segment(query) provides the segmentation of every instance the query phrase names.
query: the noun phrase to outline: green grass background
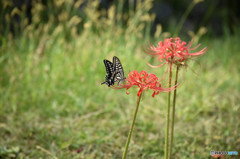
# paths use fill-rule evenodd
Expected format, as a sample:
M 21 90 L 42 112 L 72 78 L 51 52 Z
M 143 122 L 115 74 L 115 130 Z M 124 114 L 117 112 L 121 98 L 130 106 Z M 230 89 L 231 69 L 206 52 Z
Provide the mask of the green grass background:
M 127 41 L 120 37 L 99 37 L 95 35 L 84 34 L 68 44 L 62 46 L 60 40 L 54 43 L 48 38 L 43 55 L 39 56 L 34 51 L 34 42 L 20 39 L 14 43 L 6 43 L 1 48 L 1 94 L 0 117 L 0 147 L 4 150 L 12 150 L 12 153 L 17 153 L 19 158 L 100 158 L 121 158 L 121 156 L 133 115 L 137 98 L 137 90 L 130 90 L 130 95 L 126 95 L 124 90 L 115 90 L 101 84 L 105 78 L 104 58 L 111 59 L 114 55 L 120 58 L 126 74 L 132 70 L 144 70 L 155 73 L 161 78 L 164 68 L 155 69 L 151 68 L 145 63 L 151 60 L 142 50 L 143 42 L 136 43 L 135 39 Z M 240 136 L 239 71 L 240 49 L 238 36 L 231 36 L 224 39 L 207 39 L 202 41 L 202 47 L 208 45 L 209 49 L 205 55 L 199 58 L 199 62 L 191 61 L 188 69 L 181 69 L 180 78 L 184 83 L 178 90 L 176 113 L 175 132 L 173 153 L 175 158 L 208 158 L 210 150 L 218 150 L 227 151 L 240 150 Z M 141 103 L 129 151 L 129 158 L 162 158 L 164 148 L 164 134 L 167 94 L 161 93 L 154 98 L 150 97 L 152 92 L 148 91 L 144 96 Z M 152 63 L 157 64 L 157 60 Z
M 13 38 L 10 33 L 1 38 L 0 55 L 0 158 L 22 158 L 30 159 L 34 158 L 85 159 L 117 159 L 121 158 L 134 112 L 137 99 L 137 90 L 129 90 L 130 94 L 126 95 L 125 90 L 116 90 L 100 84 L 105 80 L 105 70 L 103 59 L 111 60 L 113 56 L 117 56 L 121 60 L 126 75 L 133 70 L 139 71 L 144 70 L 155 74 L 161 78 L 166 68 L 153 69 L 148 66 L 147 62 L 157 65 L 158 61 L 147 56 L 142 49 L 150 41 L 156 45 L 160 38 L 150 40 L 148 35 L 142 32 L 143 28 L 149 29 L 148 24 L 144 19 L 140 24 L 137 18 L 144 12 L 141 8 L 136 11 L 136 16 L 129 20 L 130 25 L 123 29 L 114 27 L 115 23 L 109 23 L 104 21 L 94 24 L 94 18 L 84 23 L 84 31 L 77 36 L 73 36 L 76 30 L 63 23 L 55 27 L 53 33 L 47 30 L 55 25 L 43 24 L 36 29 L 34 18 L 31 25 L 25 28 L 23 33 Z M 223 38 L 214 38 L 208 37 L 200 38 L 201 48 L 208 46 L 209 50 L 202 56 L 195 61 L 189 61 L 188 68 L 181 68 L 179 80 L 183 85 L 178 89 L 175 122 L 175 131 L 173 153 L 173 158 L 180 159 L 203 159 L 210 158 L 209 154 L 211 150 L 228 151 L 240 151 L 240 76 L 240 55 L 239 34 L 231 35 L 226 34 Z M 141 102 L 128 154 L 128 159 L 163 159 L 164 149 L 165 119 L 167 103 L 167 93 L 161 93 L 154 98 L 150 97 L 153 92 L 149 91 L 144 94 Z M 103 24 L 109 26 L 108 29 L 100 30 Z M 95 26 L 98 28 L 93 31 L 88 26 Z M 224 158 L 234 158 L 229 155 Z M 165 34 L 160 34 L 161 39 Z

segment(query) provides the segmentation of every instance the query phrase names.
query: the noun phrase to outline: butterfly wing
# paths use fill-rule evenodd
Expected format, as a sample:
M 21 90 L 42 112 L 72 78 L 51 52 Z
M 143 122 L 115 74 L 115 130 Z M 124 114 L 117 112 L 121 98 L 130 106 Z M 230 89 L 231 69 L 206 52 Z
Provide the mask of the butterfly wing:
M 113 67 L 113 63 L 107 60 L 104 60 L 105 68 L 106 68 L 107 76 L 110 78 L 112 75 L 114 71 Z
M 125 79 L 124 75 L 124 71 L 120 61 L 119 58 L 118 59 L 115 55 L 113 58 L 113 75 L 112 77 L 115 83 L 118 79 L 119 81 L 120 83 L 120 81 Z
M 107 74 L 105 78 L 105 82 L 101 83 L 104 84 L 105 84 L 105 83 L 109 86 L 114 84 L 114 82 L 111 78 L 113 75 L 114 74 L 113 63 L 107 60 L 102 61 L 104 62 L 105 67 Z

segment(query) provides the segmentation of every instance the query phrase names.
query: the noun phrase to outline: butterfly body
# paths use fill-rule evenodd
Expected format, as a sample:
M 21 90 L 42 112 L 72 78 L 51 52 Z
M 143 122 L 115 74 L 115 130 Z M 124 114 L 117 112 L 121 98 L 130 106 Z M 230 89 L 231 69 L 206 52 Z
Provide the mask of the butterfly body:
M 107 60 L 105 60 L 103 61 L 106 69 L 107 74 L 105 78 L 105 82 L 101 83 L 103 84 L 107 84 L 109 88 L 112 84 L 113 86 L 115 82 L 119 81 L 118 84 L 125 79 L 124 74 L 123 68 L 119 59 L 115 56 L 113 58 L 113 62 L 111 62 Z

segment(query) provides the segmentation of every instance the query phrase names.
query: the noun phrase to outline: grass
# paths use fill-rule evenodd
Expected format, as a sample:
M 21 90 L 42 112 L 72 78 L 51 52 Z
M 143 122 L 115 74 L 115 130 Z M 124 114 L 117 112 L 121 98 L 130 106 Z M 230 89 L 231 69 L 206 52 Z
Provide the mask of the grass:
M 70 42 L 62 41 L 62 38 L 52 39 L 50 38 L 42 45 L 23 36 L 10 42 L 3 42 L 1 47 L 0 70 L 0 158 L 14 157 L 19 158 L 73 158 L 92 159 L 99 158 L 103 159 L 121 158 L 135 107 L 135 103 L 137 98 L 135 90 L 130 90 L 130 95 L 126 95 L 124 90 L 115 90 L 100 84 L 105 78 L 105 71 L 102 59 L 111 59 L 115 55 L 121 59 L 126 74 L 132 70 L 144 70 L 159 74 L 160 69 L 153 69 L 147 66 L 146 62 L 152 59 L 142 52 L 143 41 L 138 43 L 136 37 L 132 36 L 124 40 L 124 36 L 111 37 L 115 34 L 103 34 L 99 36 L 95 34 L 84 33 Z M 240 54 L 239 37 L 231 36 L 224 39 L 201 39 L 202 46 L 209 46 L 209 50 L 204 56 L 199 58 L 200 64 L 191 61 L 189 68 L 181 70 L 179 79 L 184 81 L 184 85 L 178 89 L 178 96 L 176 108 L 174 145 L 173 152 L 174 158 L 191 158 L 208 159 L 210 150 L 232 151 L 240 151 L 240 110 L 239 98 L 240 91 L 239 66 Z M 159 95 L 152 99 L 151 92 L 146 92 L 144 96 L 139 110 L 128 154 L 130 159 L 156 159 L 163 158 L 164 150 L 164 135 L 167 93 Z
M 136 90 L 129 90 L 130 94 L 126 95 L 125 90 L 115 90 L 101 84 L 105 79 L 105 71 L 103 59 L 111 60 L 113 56 L 118 56 L 122 62 L 126 75 L 132 70 L 152 72 L 161 77 L 165 69 L 151 69 L 146 63 L 158 64 L 143 52 L 142 47 L 148 43 L 150 28 L 154 15 L 148 13 L 152 6 L 151 1 L 138 2 L 135 11 L 131 10 L 125 15 L 123 2 L 111 6 L 107 12 L 99 10 L 98 1 L 88 3 L 83 15 L 78 11 L 82 1 L 54 1 L 43 7 L 40 1 L 33 4 L 34 15 L 30 25 L 24 11 L 20 11 L 3 8 L 1 20 L 5 18 L 8 25 L 14 25 L 14 16 L 19 15 L 22 19 L 16 26 L 20 24 L 20 32 L 14 38 L 5 27 L 5 23 L 0 24 L 2 29 L 6 30 L 0 42 L 0 158 L 19 158 L 30 159 L 34 158 L 83 159 L 117 159 L 121 158 L 134 112 L 137 99 Z M 202 47 L 209 46 L 209 51 L 197 60 L 200 62 L 190 61 L 189 68 L 180 71 L 179 80 L 185 83 L 178 90 L 178 95 L 176 107 L 173 158 L 187 159 L 192 158 L 203 159 L 210 158 L 209 154 L 211 150 L 230 151 L 240 151 L 240 96 L 239 78 L 240 68 L 239 64 L 240 58 L 239 52 L 240 48 L 238 35 L 230 36 L 225 35 L 222 39 L 201 38 Z M 151 97 L 152 92 L 145 92 L 141 102 L 128 153 L 128 159 L 156 159 L 163 158 L 164 152 L 164 135 L 167 93 L 162 93 L 154 98 Z M 159 38 L 162 28 L 159 24 L 154 36 Z M 197 41 L 202 34 L 200 30 L 196 35 L 192 33 Z M 44 19 L 44 13 L 49 13 L 48 20 Z M 162 33 L 161 37 L 167 37 L 170 33 Z M 4 0 L 5 7 L 11 4 Z

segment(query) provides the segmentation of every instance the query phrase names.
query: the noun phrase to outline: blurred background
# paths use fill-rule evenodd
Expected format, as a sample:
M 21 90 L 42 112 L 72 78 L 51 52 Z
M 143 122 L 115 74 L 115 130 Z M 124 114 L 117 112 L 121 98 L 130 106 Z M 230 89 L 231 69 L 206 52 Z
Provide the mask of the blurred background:
M 132 70 L 152 72 L 162 77 L 166 68 L 153 69 L 148 66 L 147 62 L 156 65 L 160 64 L 157 60 L 147 56 L 142 49 L 150 43 L 155 45 L 161 40 L 171 37 L 179 37 L 188 43 L 193 37 L 195 46 L 200 42 L 202 48 L 209 47 L 205 55 L 194 61 L 189 61 L 188 68 L 182 68 L 179 79 L 185 84 L 179 88 L 176 109 L 175 135 L 173 152 L 174 158 L 197 158 L 202 159 L 211 158 L 209 154 L 211 150 L 222 151 L 237 151 L 240 155 L 240 73 L 240 44 L 240 20 L 239 1 L 233 0 L 186 0 L 182 1 L 172 0 L 83 0 L 21 0 L 0 0 L 0 6 L 0 152 L 0 158 L 48 158 L 117 159 L 121 157 L 134 111 L 137 98 L 135 90 L 129 90 L 130 94 L 126 95 L 125 90 L 115 90 L 101 84 L 105 79 L 106 72 L 102 59 L 112 60 L 112 56 L 117 56 L 121 60 L 126 76 Z M 151 97 L 152 91 L 146 92 L 141 103 L 129 150 L 129 159 L 158 159 L 163 158 L 164 150 L 164 135 L 167 94 L 162 93 L 154 98 Z M 231 158 L 237 158 L 240 156 L 225 156 Z

